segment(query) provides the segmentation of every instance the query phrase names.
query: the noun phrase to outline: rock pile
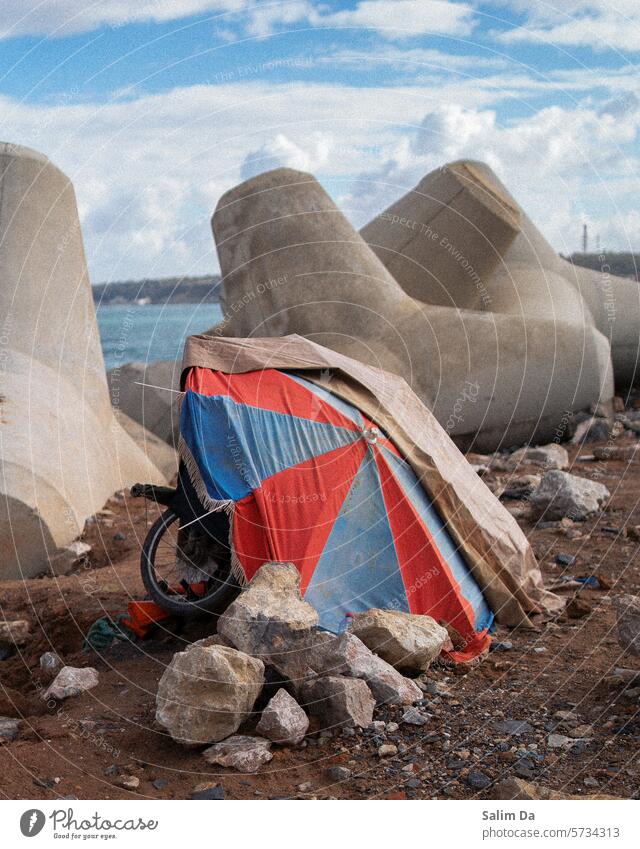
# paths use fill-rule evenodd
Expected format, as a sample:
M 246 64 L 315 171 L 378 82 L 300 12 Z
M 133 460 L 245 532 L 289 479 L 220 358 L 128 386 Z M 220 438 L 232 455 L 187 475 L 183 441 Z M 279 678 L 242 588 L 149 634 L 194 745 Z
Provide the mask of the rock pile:
M 292 563 L 266 563 L 218 621 L 218 635 L 200 641 L 175 655 L 162 676 L 157 693 L 156 719 L 176 741 L 188 746 L 214 743 L 202 753 L 208 762 L 252 773 L 272 759 L 271 745 L 294 746 L 303 743 L 312 716 L 315 729 L 369 728 L 376 705 L 395 705 L 407 708 L 402 721 L 420 726 L 428 719 L 412 706 L 423 698 L 422 688 L 400 672 L 423 673 L 450 643 L 447 631 L 429 617 L 375 609 L 353 617 L 353 630 L 336 636 L 317 629 L 318 615 L 301 597 L 299 572 Z M 255 725 L 248 722 L 259 714 L 255 708 L 267 679 L 270 683 L 279 676 L 281 685 L 271 696 Z M 236 734 L 244 724 L 258 735 Z

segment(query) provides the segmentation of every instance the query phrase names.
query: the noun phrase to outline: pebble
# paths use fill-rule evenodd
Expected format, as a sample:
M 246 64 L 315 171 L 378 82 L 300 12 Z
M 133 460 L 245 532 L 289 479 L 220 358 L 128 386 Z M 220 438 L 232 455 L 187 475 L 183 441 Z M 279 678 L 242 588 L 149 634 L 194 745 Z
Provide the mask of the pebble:
M 395 755 L 398 753 L 398 749 L 396 745 L 390 744 L 382 744 L 378 749 L 378 757 L 386 757 Z
M 497 651 L 509 651 L 513 650 L 514 646 L 511 641 L 495 641 L 491 643 L 490 650 L 494 652 Z
M 169 784 L 167 783 L 169 783 L 167 779 L 159 778 L 161 779 L 156 779 L 152 781 L 152 785 L 155 789 L 160 790 L 161 790 Z
M 405 787 L 411 789 L 418 789 L 422 784 L 421 780 L 416 778 L 412 778 L 405 782 Z
M 569 567 L 574 565 L 576 561 L 576 557 L 572 555 L 564 553 L 560 553 L 555 556 L 555 561 L 557 564 Z
M 402 723 L 417 726 L 422 726 L 428 723 L 428 717 L 424 715 L 421 711 L 414 707 L 409 707 L 403 714 L 401 720 Z
M 528 722 L 521 720 L 503 720 L 493 724 L 493 729 L 499 733 L 509 735 L 518 735 L 533 732 L 533 728 Z
M 490 778 L 484 773 L 477 771 L 470 771 L 466 779 L 467 784 L 472 788 L 478 790 L 483 790 L 488 788 L 492 782 Z
M 311 791 L 313 786 L 311 782 L 305 782 L 298 785 L 297 790 L 302 793 L 307 793 Z
M 352 774 L 351 770 L 346 767 L 337 765 L 327 768 L 327 776 L 330 780 L 335 781 L 345 781 L 349 779 Z
M 56 652 L 46 652 L 40 656 L 39 662 L 40 668 L 47 671 L 54 671 L 60 669 L 62 666 L 62 661 Z
M 224 789 L 220 784 L 199 784 L 194 789 L 190 795 L 190 800 L 224 800 L 225 796 Z
M 118 780 L 117 784 L 123 788 L 133 790 L 138 788 L 140 784 L 140 780 L 138 777 L 130 775 L 123 775 Z
M 0 717 L 0 743 L 5 742 L 12 742 L 18 739 L 20 720 L 7 717 Z
M 394 733 L 398 731 L 399 729 L 399 724 L 396 722 L 387 722 L 385 729 L 387 733 Z

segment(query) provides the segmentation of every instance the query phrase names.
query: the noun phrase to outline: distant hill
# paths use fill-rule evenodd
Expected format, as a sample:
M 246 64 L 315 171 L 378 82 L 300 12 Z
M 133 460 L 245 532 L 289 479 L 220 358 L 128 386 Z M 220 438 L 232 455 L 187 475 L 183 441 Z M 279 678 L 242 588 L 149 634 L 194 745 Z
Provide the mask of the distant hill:
M 103 305 L 138 303 L 163 304 L 210 303 L 219 301 L 218 288 L 220 280 L 219 274 L 199 277 L 176 277 L 157 279 L 147 279 L 136 281 L 122 281 L 99 284 L 92 287 L 95 303 Z
M 589 268 L 598 271 L 602 271 L 615 275 L 637 279 L 640 277 L 640 257 L 631 252 L 613 252 L 603 251 L 599 253 L 575 253 L 565 258 L 576 265 Z

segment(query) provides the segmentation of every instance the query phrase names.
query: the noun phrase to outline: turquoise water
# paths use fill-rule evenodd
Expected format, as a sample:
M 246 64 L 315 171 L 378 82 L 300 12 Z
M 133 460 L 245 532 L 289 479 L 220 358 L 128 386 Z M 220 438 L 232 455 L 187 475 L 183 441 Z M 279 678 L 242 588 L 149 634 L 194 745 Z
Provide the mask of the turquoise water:
M 218 303 L 202 304 L 149 305 L 141 306 L 133 304 L 98 306 L 97 317 L 105 363 L 107 370 L 131 361 L 181 360 L 184 343 L 187 336 L 205 331 L 221 320 L 222 314 Z

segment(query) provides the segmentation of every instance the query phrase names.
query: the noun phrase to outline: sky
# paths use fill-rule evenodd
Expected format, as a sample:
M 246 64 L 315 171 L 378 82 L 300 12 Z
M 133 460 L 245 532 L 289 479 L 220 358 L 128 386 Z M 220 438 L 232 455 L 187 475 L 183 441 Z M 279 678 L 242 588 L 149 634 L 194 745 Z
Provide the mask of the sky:
M 583 223 L 588 224 L 592 249 L 627 250 L 640 247 L 639 163 L 640 87 L 640 4 L 635 0 L 465 0 L 106 0 L 1 0 L 0 5 L 0 140 L 30 146 L 46 154 L 74 182 L 92 282 L 201 274 L 219 270 L 209 220 L 222 193 L 244 179 L 281 165 L 312 172 L 358 228 L 436 168 L 461 157 L 483 160 L 492 167 L 557 250 L 568 254 L 580 248 Z

